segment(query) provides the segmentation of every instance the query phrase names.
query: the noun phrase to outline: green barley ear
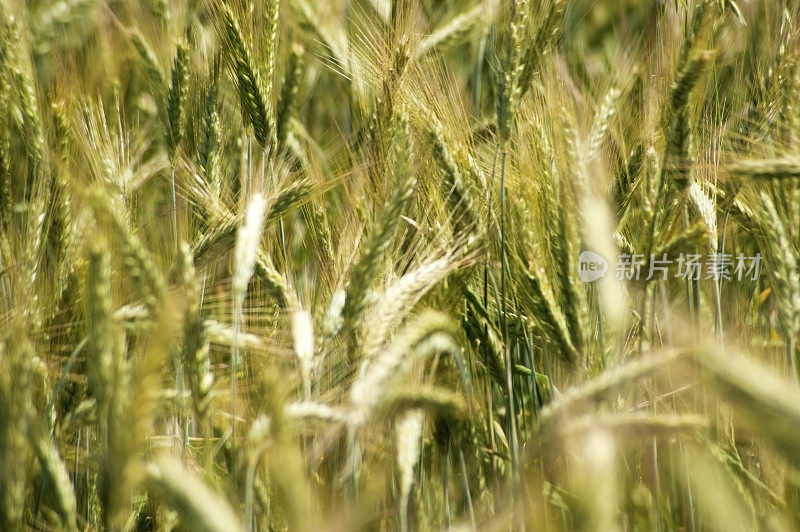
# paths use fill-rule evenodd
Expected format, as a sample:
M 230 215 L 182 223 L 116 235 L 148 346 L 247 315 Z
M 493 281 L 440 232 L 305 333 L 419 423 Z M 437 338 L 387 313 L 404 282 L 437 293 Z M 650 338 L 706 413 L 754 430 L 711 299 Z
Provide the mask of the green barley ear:
M 143 69 L 147 80 L 156 94 L 161 94 L 166 86 L 163 75 L 160 68 L 158 59 L 152 49 L 143 36 L 138 30 L 133 30 L 131 36 L 132 42 L 143 63 Z
M 171 74 L 171 83 L 167 93 L 166 116 L 167 121 L 166 126 L 165 139 L 170 160 L 174 162 L 177 151 L 183 135 L 183 118 L 189 86 L 189 67 L 186 46 L 182 43 L 178 45 L 175 59 L 173 63 Z
M 133 233 L 129 225 L 117 208 L 112 203 L 107 195 L 99 191 L 94 191 L 89 194 L 88 200 L 98 222 L 99 227 L 106 228 L 110 235 L 120 239 L 123 264 L 137 284 L 151 318 L 157 316 L 159 304 L 166 292 L 166 281 L 148 252 L 144 247 L 137 235 Z
M 118 525 L 125 495 L 124 470 L 127 466 L 125 458 L 126 439 L 123 435 L 124 425 L 121 416 L 128 404 L 126 393 L 127 387 L 127 363 L 113 314 L 111 267 L 109 256 L 103 243 L 94 243 L 89 250 L 89 264 L 86 288 L 87 319 L 90 355 L 87 373 L 89 384 L 96 401 L 97 417 L 101 464 L 99 494 L 103 507 L 104 524 L 109 527 Z
M 688 104 L 690 94 L 714 56 L 713 52 L 708 50 L 690 57 L 678 74 L 678 76 L 673 86 L 670 101 L 672 112 L 675 113 L 682 111 Z
M 393 419 L 407 413 L 418 411 L 422 411 L 437 419 L 444 419 L 454 422 L 463 421 L 468 418 L 468 408 L 463 396 L 460 392 L 455 392 L 441 387 L 431 386 L 401 386 L 385 393 L 377 408 L 389 419 Z
M 257 67 L 248 43 L 241 29 L 238 19 L 228 4 L 224 2 L 220 8 L 222 20 L 222 30 L 224 42 L 224 47 L 229 57 L 239 95 L 242 111 L 246 121 L 252 125 L 255 138 L 263 149 L 268 148 L 274 131 L 274 126 L 270 96 L 262 81 L 262 77 Z
M 199 153 L 199 162 L 206 181 L 212 187 L 218 198 L 221 194 L 219 176 L 219 169 L 221 129 L 220 117 L 217 109 L 218 101 L 220 56 L 216 55 L 208 83 L 208 90 L 205 100 L 205 112 L 202 122 L 201 146 Z
M 26 188 L 26 197 L 32 193 L 32 188 L 36 174 L 43 163 L 45 151 L 45 141 L 39 112 L 38 99 L 30 75 L 16 68 L 12 73 L 13 84 L 17 91 L 22 112 L 25 138 L 25 143 L 29 166 L 28 170 L 29 178 Z
M 292 48 L 286 75 L 284 80 L 278 105 L 276 124 L 277 134 L 277 142 L 279 147 L 285 146 L 290 127 L 290 121 L 294 114 L 297 104 L 297 97 L 302 79 L 302 75 L 304 71 L 304 48 L 300 45 L 296 43 Z
M 11 153 L 10 134 L 12 125 L 11 110 L 11 88 L 8 76 L 8 69 L 4 65 L 0 69 L 0 220 L 3 225 L 7 225 L 10 217 L 13 201 L 11 194 L 11 163 L 10 159 Z M 0 43 L 0 64 L 5 64 L 8 59 L 8 52 L 4 43 Z
M 115 334 L 114 329 L 110 258 L 102 246 L 98 245 L 89 249 L 88 273 L 86 286 L 87 316 L 89 347 L 91 362 L 87 367 L 89 384 L 97 403 L 100 419 L 104 419 L 113 392 L 109 387 L 115 382 L 113 365 Z
M 4 530 L 23 530 L 23 519 L 25 511 L 29 448 L 26 438 L 29 416 L 30 403 L 32 399 L 32 377 L 31 362 L 34 357 L 34 350 L 29 340 L 18 333 L 14 333 L 1 348 L 4 354 L 0 359 L 0 402 L 3 406 L 0 410 L 0 485 L 0 527 Z
M 595 116 L 588 138 L 587 151 L 584 157 L 587 161 L 592 159 L 598 152 L 604 140 L 613 117 L 617 110 L 617 104 L 622 91 L 616 88 L 611 88 L 606 95 Z
M 691 127 L 688 108 L 689 96 L 714 56 L 712 51 L 704 51 L 689 58 L 680 71 L 671 91 L 669 118 L 671 116 L 668 130 L 666 151 L 662 177 L 672 177 L 683 189 L 689 181 L 685 167 L 689 164 L 691 135 Z
M 418 58 L 433 50 L 443 51 L 460 42 L 463 38 L 471 33 L 489 16 L 494 14 L 489 12 L 495 9 L 500 3 L 489 0 L 484 0 L 468 10 L 462 12 L 433 30 L 430 34 L 421 41 L 414 52 L 414 57 Z
M 392 193 L 383 210 L 381 219 L 369 238 L 361 255 L 352 270 L 346 290 L 346 297 L 343 312 L 345 334 L 349 336 L 359 326 L 368 302 L 369 289 L 380 272 L 381 265 L 392 242 L 396 226 L 411 200 L 417 181 L 412 164 L 413 147 L 410 127 L 407 115 L 403 114 L 396 121 L 392 158 L 395 183 Z
M 480 298 L 472 289 L 467 288 L 463 291 L 466 298 L 466 311 L 462 323 L 462 327 L 469 341 L 476 353 L 480 358 L 481 363 L 486 366 L 489 375 L 502 389 L 507 387 L 506 365 L 502 342 L 494 324 Z
M 530 289 L 530 294 L 536 309 L 537 324 L 558 347 L 556 354 L 567 364 L 574 364 L 579 360 L 580 354 L 572 341 L 567 319 L 557 302 L 555 296 L 545 273 L 539 269 L 526 273 Z
M 47 486 L 52 492 L 52 497 L 58 515 L 65 530 L 70 531 L 77 531 L 77 505 L 75 493 L 66 464 L 62 458 L 58 445 L 58 441 L 47 431 L 46 424 L 40 419 L 34 419 L 30 424 L 28 434 L 30 445 L 36 455 L 42 474 Z
M 540 66 L 542 57 L 550 52 L 564 26 L 564 16 L 567 0 L 551 0 L 545 15 L 541 18 L 541 22 L 535 33 L 527 40 L 528 44 L 522 59 L 522 70 L 519 81 L 521 95 L 524 96 L 531 86 L 536 71 L 535 69 Z
M 49 218 L 48 229 L 48 241 L 54 258 L 57 264 L 63 257 L 70 242 L 70 227 L 71 211 L 70 207 L 68 177 L 60 167 L 55 167 L 50 185 L 50 196 L 52 205 L 48 213 Z M 58 160 L 65 169 L 70 163 L 70 151 L 69 147 L 72 134 L 72 127 L 65 103 L 61 102 L 52 105 L 54 132 Z
M 277 46 L 278 30 L 278 25 L 280 18 L 280 0 L 267 0 L 266 13 L 265 12 L 266 23 L 267 39 L 265 45 L 266 50 L 265 57 L 264 87 L 267 98 L 271 98 L 273 93 Z
M 706 222 L 701 220 L 693 224 L 683 231 L 654 250 L 653 255 L 657 257 L 661 257 L 665 254 L 671 257 L 686 252 L 686 250 L 701 248 L 707 244 L 709 239 L 709 230 Z
M 524 68 L 523 62 L 524 46 L 529 15 L 529 6 L 526 0 L 511 0 L 512 13 L 505 62 L 503 70 L 499 75 L 498 88 L 497 115 L 498 127 L 501 143 L 507 142 L 509 138 L 511 129 L 522 94 L 520 83 Z
M 375 157 L 382 160 L 387 152 L 383 140 L 391 136 L 393 124 L 393 114 L 395 110 L 395 102 L 400 83 L 409 60 L 408 42 L 403 40 L 398 43 L 393 55 L 392 63 L 389 67 L 382 82 L 382 87 L 376 98 L 372 115 L 369 121 L 369 130 L 371 142 L 377 151 Z
M 800 359 L 797 350 L 797 337 L 800 332 L 800 268 L 798 264 L 796 249 L 793 245 L 790 235 L 772 200 L 769 195 L 762 191 L 760 195 L 767 215 L 763 229 L 766 246 L 773 262 L 775 291 L 778 302 L 778 314 L 787 345 L 787 357 L 797 382 L 800 383 Z
M 188 304 L 184 324 L 184 339 L 182 351 L 183 361 L 186 366 L 189 385 L 192 396 L 194 409 L 201 427 L 205 423 L 211 402 L 211 394 L 213 386 L 213 377 L 211 370 L 210 347 L 204 318 L 201 311 L 202 291 L 193 262 L 189 247 L 184 242 L 180 249 L 180 254 L 182 277 L 181 283 L 187 293 Z
M 456 234 L 467 234 L 471 231 L 479 231 L 483 226 L 480 215 L 473 202 L 472 195 L 465 182 L 466 172 L 457 162 L 457 152 L 445 136 L 442 124 L 435 118 L 427 121 L 427 134 L 433 146 L 435 160 L 438 164 L 442 178 L 442 187 L 452 213 L 450 219 Z

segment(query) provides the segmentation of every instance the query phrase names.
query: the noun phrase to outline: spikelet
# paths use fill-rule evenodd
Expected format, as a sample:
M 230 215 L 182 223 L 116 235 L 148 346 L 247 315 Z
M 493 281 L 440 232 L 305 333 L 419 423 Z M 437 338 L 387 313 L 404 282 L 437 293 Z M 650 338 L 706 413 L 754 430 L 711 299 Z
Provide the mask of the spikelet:
M 200 305 L 202 297 L 201 290 L 194 267 L 188 245 L 182 243 L 179 257 L 182 263 L 182 283 L 187 292 L 188 304 L 184 324 L 184 338 L 182 352 L 183 361 L 187 369 L 187 375 L 192 396 L 194 409 L 201 424 L 206 420 L 211 401 L 211 394 L 214 380 L 211 371 L 210 348 L 207 331 L 207 327 L 202 315 Z
M 87 293 L 89 350 L 91 357 L 91 362 L 87 369 L 89 380 L 89 384 L 100 408 L 105 415 L 111 395 L 108 385 L 114 381 L 113 368 L 114 346 L 114 327 L 110 259 L 107 253 L 99 245 L 89 249 L 89 266 L 86 287 Z
M 108 196 L 99 191 L 94 191 L 89 194 L 90 205 L 94 211 L 99 226 L 111 232 L 113 236 L 121 240 L 121 250 L 123 257 L 123 264 L 139 286 L 146 307 L 151 318 L 155 318 L 158 313 L 159 303 L 166 292 L 166 282 L 153 260 L 138 238 L 131 230 L 126 220 L 113 203 L 109 200 Z
M 221 185 L 219 176 L 221 131 L 220 115 L 217 109 L 219 85 L 219 56 L 217 56 L 208 82 L 208 89 L 205 99 L 205 111 L 202 122 L 201 147 L 199 151 L 199 163 L 204 173 L 205 182 L 210 185 L 212 190 L 218 199 L 221 194 Z
M 53 499 L 56 505 L 56 509 L 62 522 L 64 529 L 70 531 L 77 531 L 77 503 L 69 472 L 60 454 L 57 442 L 46 430 L 43 422 L 36 420 L 29 425 L 29 436 L 30 446 L 34 451 L 49 488 L 53 490 Z
M 210 319 L 205 319 L 204 324 L 208 338 L 209 343 L 227 347 L 232 347 L 236 341 L 239 347 L 253 350 L 262 351 L 266 349 L 266 344 L 263 338 L 254 334 L 239 332 L 237 335 L 231 327 Z
M 474 32 L 476 28 L 492 16 L 500 4 L 498 0 L 483 0 L 470 9 L 464 11 L 443 23 L 420 41 L 414 52 L 414 57 L 418 58 L 433 50 L 444 51 L 455 45 Z
M 578 361 L 579 353 L 572 341 L 570 332 L 567 326 L 567 321 L 562 310 L 557 303 L 551 287 L 544 272 L 535 270 L 527 273 L 528 280 L 531 291 L 531 295 L 536 306 L 536 320 L 549 337 L 555 340 L 558 349 L 556 355 L 568 364 L 572 364 Z
M 547 427 L 561 415 L 581 405 L 589 405 L 611 397 L 623 389 L 651 375 L 655 372 L 678 362 L 685 362 L 689 357 L 690 353 L 685 350 L 669 349 L 606 371 L 596 378 L 584 384 L 569 389 L 562 393 L 558 400 L 546 406 L 540 413 L 540 423 L 543 427 Z M 695 353 L 703 357 L 706 353 Z
M 408 41 L 404 38 L 398 44 L 393 54 L 393 59 L 383 79 L 382 88 L 375 100 L 373 113 L 369 121 L 369 128 L 371 147 L 374 151 L 373 157 L 377 160 L 385 160 L 388 151 L 387 142 L 394 135 L 395 119 L 392 115 L 395 111 L 395 103 L 402 79 L 409 61 Z
M 670 105 L 673 113 L 677 113 L 684 109 L 688 104 L 690 94 L 714 56 L 713 51 L 704 51 L 689 58 L 687 62 L 679 73 L 677 79 L 673 85 L 670 100 Z
M 8 69 L 4 65 L 0 69 L 0 222 L 7 225 L 10 218 L 13 200 L 11 196 L 11 177 L 10 173 L 11 155 L 10 133 L 12 125 L 11 110 L 11 88 L 8 77 Z M 0 64 L 6 64 L 8 52 L 5 48 L 6 44 L 0 43 Z
M 611 88 L 606 95 L 600 107 L 596 113 L 594 121 L 588 137 L 585 159 L 589 162 L 597 154 L 605 137 L 612 118 L 617 110 L 617 105 L 621 92 L 618 88 Z
M 600 415 L 592 414 L 571 420 L 558 429 L 563 434 L 577 436 L 588 434 L 595 430 L 605 430 L 616 433 L 627 438 L 636 438 L 644 440 L 659 439 L 671 439 L 680 434 L 700 435 L 711 426 L 709 420 L 706 416 L 685 414 L 677 415 L 664 414 L 656 415 L 644 412 L 632 412 L 628 413 Z
M 178 45 L 175 59 L 173 63 L 171 74 L 171 83 L 167 92 L 166 115 L 167 120 L 166 126 L 165 139 L 170 160 L 174 162 L 175 157 L 183 135 L 183 118 L 189 86 L 189 67 L 186 46 L 182 43 Z
M 480 358 L 480 362 L 488 369 L 489 376 L 502 388 L 507 387 L 505 353 L 496 328 L 489 316 L 487 311 L 478 297 L 472 289 L 465 289 L 464 294 L 467 301 L 467 310 L 462 322 L 462 326 L 471 344 Z
M 297 101 L 298 92 L 300 87 L 304 70 L 304 48 L 299 44 L 294 44 L 291 53 L 278 104 L 276 123 L 277 135 L 277 142 L 279 147 L 285 147 L 290 130 L 290 121 L 295 112 Z
M 766 192 L 762 191 L 760 196 L 766 210 L 768 226 L 764 227 L 765 238 L 768 249 L 773 261 L 775 290 L 778 300 L 778 313 L 783 331 L 787 341 L 788 357 L 796 379 L 800 383 L 800 363 L 798 357 L 796 339 L 800 331 L 800 272 L 798 264 L 796 250 L 793 246 L 790 235 L 773 202 Z
M 22 530 L 26 499 L 29 447 L 26 440 L 29 417 L 29 406 L 32 399 L 32 374 L 30 365 L 34 355 L 33 347 L 27 339 L 18 332 L 2 346 L 4 356 L 0 360 L 0 402 L 3 406 L 0 410 L 0 475 L 3 479 L 0 483 L 0 527 L 5 530 Z
M 392 159 L 394 168 L 395 184 L 390 198 L 386 202 L 380 222 L 369 238 L 363 252 L 354 266 L 350 275 L 343 312 L 345 334 L 349 335 L 357 329 L 369 302 L 369 290 L 378 274 L 382 263 L 392 241 L 396 226 L 412 197 L 416 184 L 417 178 L 412 166 L 412 152 L 413 148 L 408 116 L 402 115 L 398 120 L 394 138 Z
M 390 418 L 400 417 L 409 412 L 421 411 L 430 415 L 432 419 L 443 420 L 450 422 L 457 423 L 467 419 L 467 408 L 460 392 L 454 392 L 444 388 L 431 386 L 407 386 L 403 385 L 385 393 L 378 408 L 382 413 Z
M 277 45 L 278 31 L 278 25 L 280 17 L 280 0 L 267 0 L 265 13 L 266 25 L 266 42 L 264 46 L 266 50 L 265 55 L 264 87 L 267 98 L 270 98 L 273 92 Z M 273 129 L 273 135 L 276 130 Z
M 56 169 L 68 166 L 70 159 L 69 145 L 71 134 L 71 125 L 63 103 L 52 105 L 54 120 L 54 137 L 56 137 L 58 161 L 63 167 L 55 167 L 50 182 L 49 190 L 51 206 L 48 211 L 46 224 L 47 230 L 48 258 L 58 265 L 63 259 L 72 239 L 71 230 L 71 211 L 69 194 L 68 175 Z
M 575 133 L 570 114 L 564 111 L 564 116 L 569 156 L 578 173 L 577 183 L 573 188 L 573 183 L 564 179 L 559 179 L 553 187 L 558 189 L 557 197 L 559 202 L 557 223 L 558 227 L 557 266 L 557 273 L 560 281 L 561 297 L 557 302 L 561 303 L 562 309 L 575 350 L 579 353 L 583 352 L 588 334 L 586 330 L 586 320 L 587 297 L 585 287 L 578 275 L 578 258 L 581 251 L 581 236 L 578 224 L 581 218 L 571 206 L 579 204 L 583 210 L 583 198 L 575 192 L 583 190 L 582 182 L 584 170 L 582 160 L 574 150 Z
M 236 244 L 233 257 L 233 276 L 232 280 L 234 321 L 233 340 L 231 347 L 231 411 L 232 419 L 236 419 L 237 399 L 237 383 L 240 354 L 239 338 L 243 320 L 242 311 L 247 289 L 256 266 L 260 245 L 266 206 L 266 201 L 260 193 L 256 193 L 248 203 L 243 221 L 237 233 Z M 234 422 L 233 426 L 234 436 L 236 426 Z
M 28 74 L 18 69 L 14 69 L 12 73 L 13 85 L 17 90 L 23 117 L 24 132 L 26 137 L 26 151 L 28 158 L 29 166 L 28 170 L 29 178 L 26 188 L 26 198 L 32 193 L 35 177 L 44 161 L 44 155 L 45 141 L 39 111 L 38 101 L 33 82 Z
M 509 31 L 507 55 L 502 72 L 498 80 L 497 118 L 500 140 L 503 144 L 508 142 L 511 130 L 522 95 L 520 81 L 524 70 L 523 57 L 524 52 L 523 47 L 525 42 L 529 13 L 529 6 L 526 0 L 512 0 L 511 5 L 512 13 Z
M 133 30 L 131 36 L 132 42 L 138 54 L 142 60 L 142 66 L 146 77 L 152 88 L 156 94 L 161 94 L 166 88 L 166 83 L 160 67 L 158 59 L 152 49 L 138 30 Z
M 706 220 L 702 220 L 693 224 L 683 231 L 658 247 L 654 250 L 653 255 L 657 257 L 668 256 L 673 256 L 686 252 L 686 250 L 704 245 L 709 239 L 709 232 Z
M 198 267 L 203 267 L 223 253 L 228 251 L 234 246 L 238 228 L 243 220 L 238 216 L 232 216 L 213 225 L 211 229 L 198 239 L 192 248 Z M 280 191 L 274 200 L 265 216 L 264 224 L 266 225 L 277 220 L 287 212 L 296 207 L 307 198 L 311 190 L 308 185 L 300 181 L 296 181 Z
M 276 268 L 270 256 L 260 251 L 256 266 L 255 276 L 261 281 L 272 297 L 279 308 L 286 309 L 292 308 L 298 304 L 297 296 L 287 280 Z
M 227 3 L 223 3 L 220 8 L 225 49 L 230 59 L 235 81 L 239 94 L 243 115 L 252 126 L 255 137 L 263 149 L 268 148 L 274 132 L 274 120 L 270 96 L 263 84 L 262 77 L 253 57 L 249 44 L 242 32 L 238 19 Z
M 443 191 L 450 207 L 452 212 L 450 219 L 453 224 L 456 235 L 467 234 L 471 231 L 481 231 L 483 226 L 480 215 L 475 206 L 470 192 L 464 180 L 464 173 L 455 160 L 455 154 L 444 134 L 442 124 L 436 119 L 430 119 L 426 124 L 428 128 L 427 132 L 434 148 L 434 156 L 440 168 L 443 179 Z
M 685 187 L 688 182 L 688 167 L 691 163 L 690 156 L 691 128 L 688 109 L 689 96 L 714 56 L 712 51 L 705 51 L 688 58 L 685 65 L 683 65 L 672 88 L 670 99 L 670 109 L 668 115 L 669 125 L 662 177 L 669 177 L 676 181 L 681 188 Z
M 690 361 L 699 371 L 701 378 L 712 386 L 734 409 L 738 422 L 755 433 L 765 437 L 767 441 L 782 453 L 784 457 L 796 465 L 800 464 L 800 453 L 796 444 L 800 419 L 800 404 L 796 387 L 755 361 L 744 359 L 738 355 L 708 354 L 694 353 Z

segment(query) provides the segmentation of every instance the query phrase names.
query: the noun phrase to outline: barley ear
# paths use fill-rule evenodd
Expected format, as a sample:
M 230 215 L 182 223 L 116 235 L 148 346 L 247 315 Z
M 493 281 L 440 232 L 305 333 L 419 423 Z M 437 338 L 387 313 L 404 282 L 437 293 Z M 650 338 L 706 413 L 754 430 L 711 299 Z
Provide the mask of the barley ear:
M 294 114 L 297 103 L 297 98 L 304 70 L 304 50 L 301 45 L 297 44 L 292 47 L 286 74 L 284 80 L 278 105 L 276 124 L 277 134 L 277 142 L 279 147 L 285 146 L 290 127 L 290 120 Z
M 360 257 L 354 266 L 350 275 L 343 312 L 345 334 L 349 335 L 359 326 L 368 302 L 369 289 L 373 284 L 379 272 L 387 251 L 392 242 L 396 226 L 411 200 L 417 181 L 412 165 L 413 144 L 408 117 L 404 114 L 397 118 L 392 154 L 393 170 L 395 182 L 391 196 L 386 203 L 380 220 L 370 236 Z
M 274 131 L 274 123 L 272 115 L 272 108 L 267 89 L 263 84 L 262 77 L 257 67 L 247 40 L 242 32 L 238 19 L 228 4 L 224 2 L 220 8 L 222 19 L 222 30 L 224 41 L 224 48 L 229 56 L 236 86 L 238 90 L 243 116 L 252 125 L 255 138 L 263 149 L 269 148 Z
M 159 499 L 177 512 L 182 525 L 188 529 L 206 532 L 230 532 L 243 530 L 234 510 L 224 498 L 207 487 L 196 474 L 188 470 L 178 460 L 165 457 L 147 467 L 146 484 Z
M 188 93 L 189 75 L 189 67 L 186 46 L 182 43 L 178 45 L 175 59 L 173 63 L 171 74 L 171 82 L 167 94 L 166 114 L 167 122 L 166 126 L 165 139 L 170 160 L 174 163 L 175 157 L 183 135 L 183 117 Z
M 211 403 L 211 396 L 214 380 L 211 371 L 210 346 L 207 333 L 207 329 L 201 308 L 202 290 L 192 259 L 191 252 L 188 246 L 184 242 L 180 250 L 180 259 L 183 263 L 182 271 L 183 275 L 182 284 L 187 292 L 188 304 L 184 322 L 182 357 L 187 369 L 187 375 L 195 412 L 201 427 L 205 423 Z

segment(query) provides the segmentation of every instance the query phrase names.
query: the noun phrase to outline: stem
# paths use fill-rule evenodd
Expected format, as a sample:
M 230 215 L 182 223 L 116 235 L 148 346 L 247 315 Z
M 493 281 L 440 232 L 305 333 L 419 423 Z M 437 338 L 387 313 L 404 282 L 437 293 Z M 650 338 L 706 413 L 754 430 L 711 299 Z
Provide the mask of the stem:
M 231 419 L 232 438 L 235 442 L 236 432 L 237 400 L 237 380 L 238 366 L 240 354 L 239 347 L 239 341 L 242 317 L 242 311 L 243 299 L 234 288 L 234 310 L 233 337 L 231 349 Z
M 178 227 L 177 206 L 176 195 L 175 172 L 174 162 L 171 166 L 170 178 L 171 188 L 171 201 L 173 224 L 175 248 L 177 251 L 179 248 L 179 234 Z
M 797 385 L 800 385 L 800 357 L 797 352 L 796 339 L 790 335 L 787 339 L 786 349 L 787 347 L 787 357 L 790 362 L 794 378 Z
M 472 530 L 476 530 L 476 523 L 474 510 L 469 482 L 469 478 L 466 467 L 463 451 L 461 447 L 458 448 L 458 455 L 462 478 L 464 482 L 464 486 L 467 504 L 471 523 Z
M 503 147 L 501 162 L 501 178 L 500 201 L 501 219 L 500 236 L 501 258 L 501 277 L 500 281 L 501 301 L 501 323 L 504 343 L 508 344 L 508 339 L 506 297 L 506 283 L 505 281 L 507 265 L 506 241 L 505 237 L 506 231 L 506 187 L 505 183 L 507 150 Z

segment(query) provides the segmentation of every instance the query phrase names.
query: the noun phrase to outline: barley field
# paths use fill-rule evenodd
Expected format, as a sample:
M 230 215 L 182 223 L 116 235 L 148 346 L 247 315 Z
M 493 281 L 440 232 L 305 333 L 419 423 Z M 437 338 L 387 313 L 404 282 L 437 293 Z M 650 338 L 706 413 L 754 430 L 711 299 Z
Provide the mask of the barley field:
M 791 0 L 0 0 L 0 530 L 74 531 L 629 530 L 800 530 L 800 2 Z

